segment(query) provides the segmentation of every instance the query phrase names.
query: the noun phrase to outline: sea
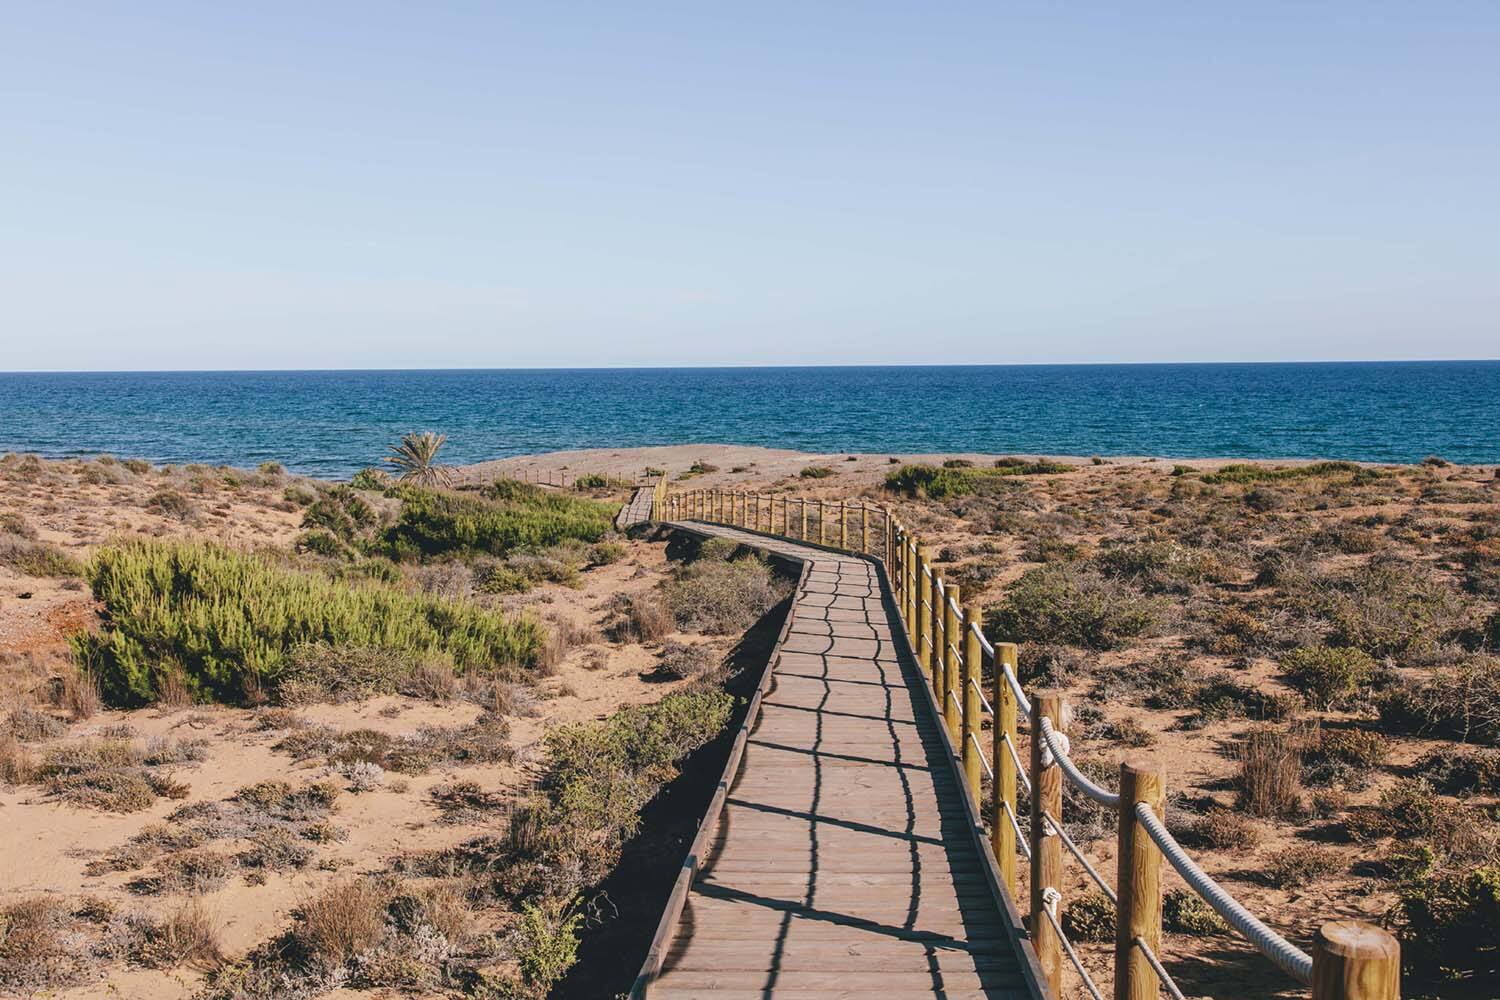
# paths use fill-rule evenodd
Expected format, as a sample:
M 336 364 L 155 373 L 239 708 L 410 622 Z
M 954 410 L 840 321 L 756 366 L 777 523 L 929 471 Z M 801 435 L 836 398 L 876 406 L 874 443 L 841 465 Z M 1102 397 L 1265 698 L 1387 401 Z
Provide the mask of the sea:
M 298 473 L 338 478 L 379 461 L 388 443 L 409 430 L 436 430 L 448 435 L 443 459 L 451 465 L 554 450 L 692 443 L 734 443 L 817 452 L 978 453 L 1267 459 L 1320 458 L 1398 463 L 1436 456 L 1459 463 L 1500 463 L 1500 361 L 973 366 L 767 367 L 638 369 L 0 373 L 0 450 L 80 458 L 105 453 L 163 463 L 199 463 L 250 467 L 271 459 Z

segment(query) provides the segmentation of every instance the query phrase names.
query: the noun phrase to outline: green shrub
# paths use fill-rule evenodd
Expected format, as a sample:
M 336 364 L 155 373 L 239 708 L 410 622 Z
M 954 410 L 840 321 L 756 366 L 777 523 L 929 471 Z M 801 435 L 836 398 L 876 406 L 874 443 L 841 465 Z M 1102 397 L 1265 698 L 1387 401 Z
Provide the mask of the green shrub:
M 1480 749 L 1465 751 L 1444 748 L 1428 752 L 1414 764 L 1415 775 L 1430 783 L 1436 790 L 1448 794 L 1500 794 L 1500 749 Z
M 1077 467 L 1070 465 L 1041 459 L 1031 462 L 1015 458 L 1002 458 L 995 461 L 994 468 L 1001 475 L 1032 475 L 1059 474 L 1072 471 Z
M 133 541 L 101 548 L 87 570 L 96 598 L 102 603 L 108 626 L 102 634 L 74 636 L 77 656 L 94 671 L 106 696 L 116 703 L 138 703 L 155 699 L 168 672 L 178 672 L 193 694 L 234 702 L 276 682 L 292 649 L 310 643 L 390 649 L 416 654 L 447 653 L 458 669 L 506 672 L 535 660 L 542 644 L 542 629 L 531 620 L 511 620 L 473 606 L 418 596 L 372 582 L 346 586 L 321 575 L 286 569 L 269 556 L 236 552 L 202 543 Z
M 285 474 L 285 469 L 281 463 L 273 460 L 268 460 L 259 464 L 258 470 L 261 474 L 271 476 L 278 476 Z
M 1382 722 L 1400 730 L 1436 734 L 1467 742 L 1500 744 L 1500 658 L 1480 655 L 1450 666 L 1436 668 L 1424 679 L 1403 682 L 1386 693 L 1378 705 Z
M 1272 468 L 1242 463 L 1226 465 L 1211 473 L 1206 473 L 1201 477 L 1203 482 L 1210 484 L 1243 484 L 1268 481 L 1311 478 L 1359 472 L 1360 468 L 1356 463 L 1341 461 L 1331 461 L 1284 468 Z
M 357 490 L 377 492 L 384 492 L 391 484 L 391 479 L 388 473 L 378 468 L 369 467 L 360 470 L 354 474 L 349 483 L 350 488 Z
M 1375 657 L 1408 655 L 1432 650 L 1470 624 L 1470 608 L 1457 591 L 1423 564 L 1378 559 L 1339 582 L 1326 599 L 1325 613 L 1334 628 L 1334 637 L 1338 644 L 1359 648 Z
M 913 497 L 924 497 L 935 499 L 964 496 L 975 491 L 976 474 L 971 470 L 944 469 L 923 465 L 907 465 L 888 473 L 885 479 L 885 489 Z
M 1349 832 L 1359 841 L 1391 836 L 1403 841 L 1425 840 L 1456 862 L 1494 862 L 1497 858 L 1496 831 L 1492 830 L 1480 811 L 1437 795 L 1425 780 L 1403 780 L 1382 793 L 1378 806 L 1355 812 L 1347 822 Z
M 1186 546 L 1175 541 L 1152 541 L 1103 548 L 1093 559 L 1094 564 L 1106 575 L 1135 582 L 1151 592 L 1185 592 L 1194 584 L 1227 580 L 1234 576 L 1234 569 L 1214 550 Z
M 365 530 L 374 526 L 378 519 L 374 509 L 351 487 L 338 485 L 324 490 L 320 496 L 304 510 L 302 526 L 309 529 L 320 528 L 346 543 L 354 541 Z
M 1305 888 L 1318 879 L 1337 872 L 1345 867 L 1342 855 L 1337 850 L 1308 844 L 1299 844 L 1276 851 L 1262 866 L 1262 875 L 1271 885 L 1282 888 Z
M 1098 942 L 1113 941 L 1116 933 L 1116 905 L 1101 892 L 1090 891 L 1082 896 L 1069 901 L 1062 915 L 1061 923 L 1065 934 L 1072 940 Z
M 575 489 L 582 490 L 602 489 L 609 488 L 612 484 L 609 478 L 601 474 L 586 474 L 576 478 L 573 485 Z
M 153 493 L 146 503 L 145 508 L 149 511 L 163 516 L 185 521 L 192 519 L 197 514 L 197 508 L 194 503 L 178 491 L 169 487 L 162 487 Z
M 821 466 L 809 466 L 803 468 L 799 473 L 799 477 L 807 479 L 819 479 L 828 477 L 834 475 L 834 471 L 830 468 Z
M 402 486 L 397 492 L 403 503 L 397 522 L 383 534 L 387 549 L 392 556 L 417 555 L 424 556 L 476 554 L 506 555 L 520 547 L 546 547 L 568 539 L 596 542 L 612 529 L 614 506 L 560 493 L 551 493 L 529 485 L 503 479 L 486 488 L 483 496 Z
M 1008 641 L 1043 642 L 1105 650 L 1116 648 L 1126 639 L 1149 633 L 1165 619 L 1166 607 L 1159 599 L 1143 596 L 1132 587 L 1075 564 L 1051 564 L 1027 571 L 1010 589 L 1003 604 L 986 615 L 996 635 Z
M 1459 988 L 1463 980 L 1476 984 L 1500 981 L 1500 866 L 1491 865 L 1417 881 L 1403 889 L 1396 911 L 1396 928 L 1402 944 L 1403 973 L 1412 979 L 1427 984 L 1449 984 Z
M 510 934 L 509 945 L 517 960 L 519 981 L 511 990 L 514 1000 L 544 1000 L 576 961 L 579 931 L 583 921 L 583 913 L 577 912 L 565 915 L 527 903 L 523 908 L 521 918 Z
M 84 569 L 81 563 L 57 547 L 48 543 L 29 540 L 17 534 L 0 534 L 0 565 L 6 566 L 23 575 L 38 577 L 65 577 L 82 575 Z
M 1163 928 L 1169 932 L 1200 936 L 1229 933 L 1229 927 L 1211 906 L 1190 890 L 1182 889 L 1169 891 L 1163 896 Z
M 685 567 L 662 588 L 662 598 L 682 630 L 724 635 L 744 632 L 784 598 L 789 588 L 775 577 L 767 563 L 755 556 L 726 561 L 712 558 L 696 560 Z
M 1295 649 L 1281 657 L 1279 666 L 1288 683 L 1324 709 L 1354 694 L 1369 682 L 1374 673 L 1375 663 L 1369 654 L 1357 648 L 1314 646 Z
M 286 486 L 283 492 L 283 499 L 287 502 L 303 508 L 317 500 L 317 494 L 305 487 L 294 483 Z

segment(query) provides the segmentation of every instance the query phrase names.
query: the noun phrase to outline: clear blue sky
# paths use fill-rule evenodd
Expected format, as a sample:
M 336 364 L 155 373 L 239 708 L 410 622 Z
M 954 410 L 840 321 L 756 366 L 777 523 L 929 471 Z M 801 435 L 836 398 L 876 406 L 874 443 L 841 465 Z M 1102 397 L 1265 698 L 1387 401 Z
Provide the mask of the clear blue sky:
M 140 3 L 9 0 L 0 34 L 0 369 L 594 366 L 672 364 L 1474 358 L 1500 354 L 1500 3 L 884 3 L 439 3 Z

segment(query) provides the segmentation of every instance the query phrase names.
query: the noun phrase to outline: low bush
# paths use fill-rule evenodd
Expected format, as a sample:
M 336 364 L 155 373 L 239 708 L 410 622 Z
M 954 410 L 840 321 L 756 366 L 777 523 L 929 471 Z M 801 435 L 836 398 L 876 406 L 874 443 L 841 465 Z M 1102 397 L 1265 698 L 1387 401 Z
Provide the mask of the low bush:
M 1386 692 L 1378 702 L 1382 722 L 1396 729 L 1449 737 L 1460 741 L 1500 745 L 1500 656 L 1476 655 L 1453 665 L 1435 668 L 1423 679 L 1404 681 Z
M 1171 933 L 1180 933 L 1195 936 L 1229 934 L 1229 927 L 1211 906 L 1190 890 L 1180 889 L 1169 891 L 1163 896 L 1162 907 L 1163 929 Z
M 1183 841 L 1190 846 L 1214 849 L 1248 849 L 1259 843 L 1262 833 L 1260 826 L 1246 816 L 1224 809 L 1213 809 L 1187 822 L 1183 831 Z
M 1362 791 L 1370 785 L 1376 770 L 1389 754 L 1389 741 L 1379 733 L 1356 729 L 1340 730 L 1322 729 L 1305 752 L 1303 778 L 1307 784 L 1318 787 L 1340 786 L 1349 791 Z
M 481 495 L 403 486 L 394 491 L 403 503 L 396 523 L 383 533 L 384 550 L 394 557 L 486 554 L 504 556 L 519 548 L 542 548 L 571 538 L 590 543 L 599 541 L 611 530 L 615 506 L 507 480 L 500 480 L 485 488 Z
M 1185 593 L 1197 584 L 1230 579 L 1236 575 L 1236 569 L 1219 551 L 1186 546 L 1174 541 L 1153 541 L 1105 547 L 1094 557 L 1093 563 L 1105 575 L 1130 581 L 1151 592 Z
M 1323 612 L 1333 626 L 1333 637 L 1338 644 L 1355 647 L 1375 657 L 1404 656 L 1431 651 L 1470 625 L 1473 611 L 1453 586 L 1422 564 L 1378 559 L 1336 583 L 1327 595 Z
M 1275 468 L 1242 463 L 1230 464 L 1201 476 L 1202 482 L 1210 484 L 1244 484 L 1260 482 L 1326 477 L 1347 474 L 1354 474 L 1361 469 L 1356 463 L 1341 461 L 1327 461 L 1298 466 Z
M 1479 749 L 1466 751 L 1444 748 L 1430 751 L 1416 762 L 1413 769 L 1416 776 L 1428 782 L 1438 791 L 1448 794 L 1481 795 L 1500 794 L 1500 749 Z
M 0 566 L 5 566 L 24 576 L 43 577 L 66 577 L 83 575 L 84 568 L 80 562 L 56 546 L 49 543 L 30 540 L 20 535 L 9 533 L 0 533 Z
M 806 479 L 818 479 L 830 477 L 835 474 L 834 470 L 828 467 L 820 466 L 809 466 L 803 468 L 799 473 L 800 477 Z
M 1497 834 L 1481 811 L 1437 795 L 1427 781 L 1416 779 L 1403 781 L 1383 792 L 1378 805 L 1353 812 L 1345 824 L 1355 840 L 1370 840 L 1392 836 L 1402 841 L 1425 840 L 1455 863 L 1495 862 L 1497 855 Z
M 1010 589 L 1003 603 L 986 614 L 992 633 L 1009 641 L 1042 642 L 1104 650 L 1116 648 L 1127 639 L 1149 633 L 1165 620 L 1167 609 L 1161 600 L 1144 596 L 1126 584 L 1107 578 L 1094 570 L 1063 562 L 1028 570 Z
M 1092 891 L 1069 901 L 1062 915 L 1061 922 L 1065 934 L 1073 941 L 1105 942 L 1114 940 L 1116 932 L 1116 904 L 1101 892 Z
M 1250 731 L 1239 750 L 1239 807 L 1253 815 L 1265 818 L 1296 817 L 1303 809 L 1301 777 L 1301 749 L 1296 738 L 1286 730 L 1273 727 L 1263 727 Z
M 0 904 L 0 991 L 25 996 L 34 996 L 81 983 L 87 978 L 91 964 L 86 944 L 75 931 L 75 921 L 69 907 L 62 901 L 52 897 L 38 896 Z
M 145 507 L 149 512 L 182 521 L 192 521 L 198 514 L 198 509 L 195 503 L 178 491 L 169 487 L 162 487 L 153 493 L 146 502 Z
M 1449 988 L 1462 992 L 1466 983 L 1475 985 L 1500 981 L 1500 866 L 1490 865 L 1416 881 L 1402 889 L 1395 913 L 1396 930 L 1402 945 L 1403 975 L 1434 990 L 1440 996 Z
M 1262 865 L 1261 874 L 1269 884 L 1281 888 L 1307 888 L 1316 880 L 1344 869 L 1345 865 L 1342 855 L 1336 850 L 1314 845 L 1298 844 L 1287 848 L 1278 850 Z
M 685 631 L 724 635 L 742 633 L 780 602 L 789 591 L 789 587 L 773 573 L 769 564 L 754 555 L 732 560 L 700 559 L 688 564 L 662 587 L 662 599 L 680 628 Z
M 629 641 L 648 643 L 659 641 L 675 629 L 674 614 L 655 591 L 628 594 L 617 594 L 613 600 L 613 610 L 610 623 L 606 627 L 606 632 L 617 641 Z
M 420 657 L 441 654 L 451 657 L 456 669 L 509 673 L 535 660 L 542 645 L 542 628 L 530 619 L 515 620 L 465 604 L 417 596 L 371 582 L 346 587 L 319 574 L 286 569 L 269 556 L 241 553 L 200 542 L 126 542 L 101 549 L 89 567 L 89 578 L 108 625 L 102 634 L 81 634 L 72 638 L 77 658 L 99 678 L 105 696 L 115 703 L 136 704 L 159 697 L 166 677 L 177 677 L 194 696 L 234 702 L 255 697 L 276 685 L 292 651 L 313 642 L 339 647 L 388 649 Z
M 1279 666 L 1288 683 L 1320 707 L 1326 709 L 1356 693 L 1369 682 L 1375 672 L 1375 662 L 1370 655 L 1357 648 L 1344 647 L 1313 646 L 1297 648 L 1287 653 L 1280 659 Z

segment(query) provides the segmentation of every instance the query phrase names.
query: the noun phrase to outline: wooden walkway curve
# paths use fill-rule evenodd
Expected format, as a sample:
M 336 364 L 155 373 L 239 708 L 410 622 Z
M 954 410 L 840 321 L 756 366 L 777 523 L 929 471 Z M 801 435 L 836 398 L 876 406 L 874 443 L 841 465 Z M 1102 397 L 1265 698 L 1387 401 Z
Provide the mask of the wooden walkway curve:
M 687 522 L 672 527 L 729 539 L 802 562 L 803 571 L 784 632 L 722 788 L 722 809 L 710 811 L 634 994 L 639 997 L 797 998 L 937 996 L 1005 1000 L 1045 996 L 1035 958 L 1013 904 L 1001 889 L 926 687 L 912 660 L 878 565 L 870 560 L 722 525 Z

